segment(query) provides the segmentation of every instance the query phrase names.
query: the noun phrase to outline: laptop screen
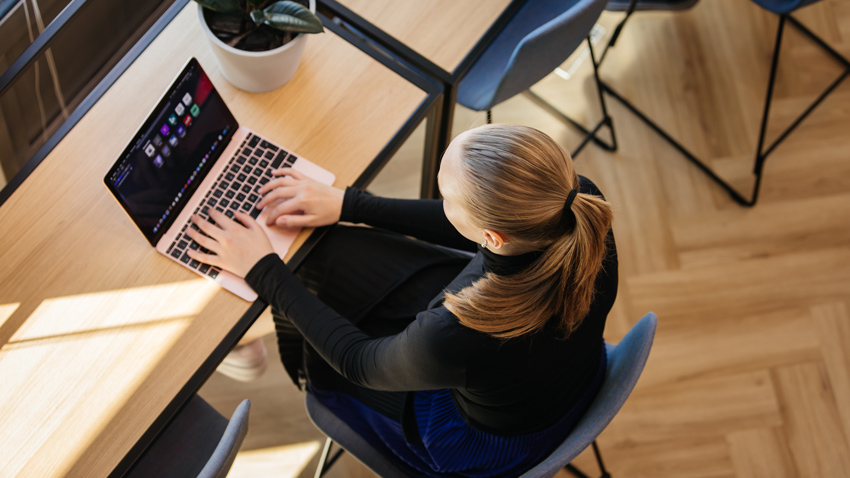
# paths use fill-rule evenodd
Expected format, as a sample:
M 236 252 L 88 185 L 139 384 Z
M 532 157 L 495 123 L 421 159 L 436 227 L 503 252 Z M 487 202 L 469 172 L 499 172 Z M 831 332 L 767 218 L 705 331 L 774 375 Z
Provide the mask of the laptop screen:
M 195 58 L 192 58 L 168 90 L 104 179 L 107 185 L 139 228 L 153 245 L 162 237 L 213 165 L 238 127 L 237 123 Z

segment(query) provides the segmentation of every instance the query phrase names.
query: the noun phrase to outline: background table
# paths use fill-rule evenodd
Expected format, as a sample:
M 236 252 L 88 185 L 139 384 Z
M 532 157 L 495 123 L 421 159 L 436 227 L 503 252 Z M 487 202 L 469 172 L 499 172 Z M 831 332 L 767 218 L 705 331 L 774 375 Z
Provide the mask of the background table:
M 443 97 L 439 122 L 434 140 L 438 160 L 423 165 L 421 197 L 438 197 L 436 174 L 439 167 L 439 157 L 449 144 L 456 97 L 456 86 L 498 33 L 523 4 L 525 0 L 481 0 L 477 1 L 433 0 L 426 1 L 408 0 L 397 1 L 383 0 L 316 0 L 321 10 L 339 19 L 386 49 L 402 61 L 410 63 L 443 83 Z
M 392 62 L 376 59 L 354 46 L 359 40 L 338 29 L 310 37 L 297 75 L 285 87 L 267 94 L 249 94 L 231 87 L 222 77 L 198 23 L 196 4 L 183 1 L 176 17 L 0 207 L 0 431 L 0 476 L 94 476 L 121 475 L 177 410 L 194 393 L 265 306 L 261 303 L 249 304 L 156 253 L 103 186 L 102 177 L 189 57 L 197 57 L 240 123 L 336 173 L 336 186 L 366 183 L 410 131 L 426 116 L 439 95 L 438 86 L 392 70 Z M 293 251 L 306 242 L 309 230 L 300 234 Z

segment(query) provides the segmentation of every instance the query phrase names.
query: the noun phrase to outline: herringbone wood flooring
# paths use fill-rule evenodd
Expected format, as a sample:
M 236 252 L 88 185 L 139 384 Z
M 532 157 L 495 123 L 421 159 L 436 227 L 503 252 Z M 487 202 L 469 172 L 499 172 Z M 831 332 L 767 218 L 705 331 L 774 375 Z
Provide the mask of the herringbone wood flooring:
M 646 370 L 627 404 L 598 440 L 614 477 L 850 477 L 850 108 L 850 81 L 846 80 L 768 160 L 760 203 L 750 210 L 737 206 L 713 183 L 613 99 L 608 99 L 621 149 L 612 155 L 591 145 L 576 158 L 579 172 L 594 179 L 616 208 L 615 230 L 620 256 L 620 293 L 605 334 L 614 343 L 648 310 L 659 315 L 659 329 Z M 728 178 L 748 189 L 777 18 L 745 0 L 709 0 L 684 13 L 637 13 L 602 69 L 602 76 Z M 281 446 L 322 440 L 303 412 L 303 398 L 283 377 L 280 365 L 273 362 L 271 372 L 258 382 L 241 385 L 216 375 L 200 393 L 228 415 L 243 396 L 253 399 L 251 430 L 233 476 L 312 476 L 314 449 Z M 793 29 L 786 30 L 769 138 L 775 137 L 841 69 Z M 587 61 L 569 82 L 552 75 L 534 89 L 587 124 L 600 117 Z M 850 1 L 826 0 L 797 13 L 796 17 L 850 58 Z M 417 195 L 421 131 L 402 148 L 371 188 L 376 193 L 400 197 Z M 571 150 L 580 136 L 526 98 L 517 96 L 494 109 L 494 121 L 530 125 L 545 131 Z M 483 114 L 458 109 L 455 131 L 484 123 Z M 346 460 L 334 476 L 373 476 L 354 463 Z M 596 471 L 587 451 L 576 462 L 587 471 Z M 606 13 L 600 23 L 610 28 L 621 16 Z

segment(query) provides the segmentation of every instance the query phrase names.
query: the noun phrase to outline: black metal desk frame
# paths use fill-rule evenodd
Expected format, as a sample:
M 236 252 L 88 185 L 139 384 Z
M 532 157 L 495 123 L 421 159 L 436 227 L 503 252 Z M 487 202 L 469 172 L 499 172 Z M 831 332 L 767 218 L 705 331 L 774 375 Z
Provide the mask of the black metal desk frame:
M 513 0 L 453 71 L 448 72 L 398 40 L 384 32 L 335 0 L 317 0 L 318 9 L 337 23 L 383 50 L 385 54 L 399 61 L 411 64 L 442 83 L 443 96 L 439 110 L 439 121 L 434 123 L 429 122 L 426 133 L 425 158 L 423 165 L 420 193 L 421 198 L 435 198 L 439 196 L 436 178 L 441 155 L 450 142 L 457 88 L 459 83 L 482 53 L 519 9 L 526 0 Z
M 355 181 L 353 187 L 364 188 L 369 184 L 422 121 L 426 121 L 429 130 L 435 129 L 440 121 L 442 90 L 439 82 L 422 73 L 405 60 L 391 57 L 374 45 L 319 13 L 325 27 L 426 93 L 426 97 L 411 114 L 402 126 Z M 214 351 L 193 375 L 112 472 L 110 478 L 123 477 L 170 421 L 197 392 L 268 305 L 259 300 L 253 303 Z M 189 2 L 189 0 L 176 0 L 145 34 L 92 91 L 61 126 L 0 192 L 0 207 L 5 202 L 81 119 Z M 0 77 L 0 92 L 6 89 L 49 45 L 50 39 L 66 25 L 76 11 L 83 7 L 85 0 L 72 2 Z M 295 270 L 324 235 L 328 228 L 316 228 L 287 264 Z

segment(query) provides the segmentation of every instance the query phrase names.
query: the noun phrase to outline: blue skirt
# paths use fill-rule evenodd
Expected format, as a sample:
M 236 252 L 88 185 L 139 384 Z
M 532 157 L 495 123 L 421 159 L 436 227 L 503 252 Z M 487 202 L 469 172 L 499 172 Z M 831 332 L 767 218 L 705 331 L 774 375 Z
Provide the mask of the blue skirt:
M 414 412 L 423 445 L 411 444 L 406 441 L 400 423 L 370 408 L 347 394 L 320 390 L 311 390 L 318 400 L 344 421 L 374 447 L 385 455 L 402 461 L 425 477 L 443 478 L 450 476 L 482 478 L 515 477 L 530 469 L 543 460 L 562 443 L 589 406 L 603 383 L 607 364 L 607 357 L 603 346 L 602 358 L 594 380 L 578 401 L 561 420 L 549 428 L 530 434 L 515 436 L 503 436 L 487 433 L 470 426 L 458 412 L 448 389 L 414 392 L 413 402 Z

